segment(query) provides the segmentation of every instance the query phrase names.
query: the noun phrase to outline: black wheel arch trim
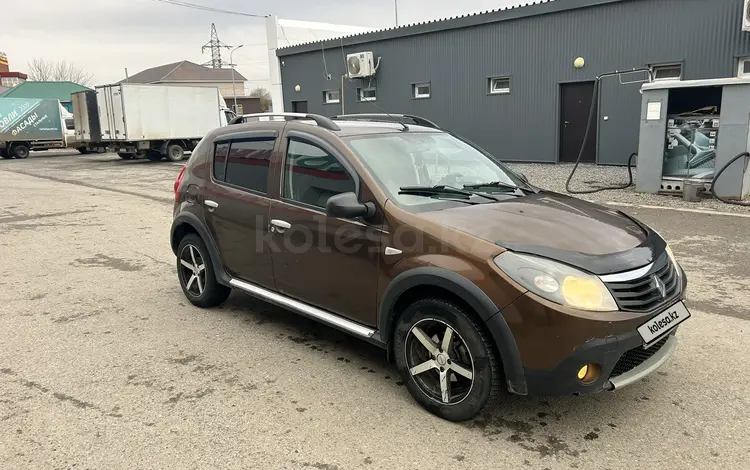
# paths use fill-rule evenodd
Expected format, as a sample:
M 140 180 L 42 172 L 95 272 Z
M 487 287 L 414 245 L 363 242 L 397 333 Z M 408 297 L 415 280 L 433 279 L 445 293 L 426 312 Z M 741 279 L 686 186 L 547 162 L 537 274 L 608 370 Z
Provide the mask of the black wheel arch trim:
M 199 235 L 207 248 L 217 281 L 221 284 L 228 285 L 231 278 L 225 271 L 220 261 L 218 250 L 212 236 L 197 216 L 189 212 L 181 212 L 173 221 L 170 232 L 170 244 L 173 252 L 176 256 L 179 243 L 175 243 L 175 233 L 180 226 L 187 225 L 191 226 Z
M 487 327 L 501 356 L 507 387 L 510 392 L 525 395 L 527 390 L 523 366 L 515 339 L 506 321 L 493 301 L 475 284 L 468 279 L 452 271 L 435 267 L 420 267 L 403 272 L 394 278 L 389 284 L 383 296 L 379 309 L 378 324 L 380 335 L 389 345 L 388 349 L 390 353 L 395 315 L 394 308 L 400 296 L 413 287 L 424 286 L 434 286 L 448 291 L 465 301 L 480 317 Z

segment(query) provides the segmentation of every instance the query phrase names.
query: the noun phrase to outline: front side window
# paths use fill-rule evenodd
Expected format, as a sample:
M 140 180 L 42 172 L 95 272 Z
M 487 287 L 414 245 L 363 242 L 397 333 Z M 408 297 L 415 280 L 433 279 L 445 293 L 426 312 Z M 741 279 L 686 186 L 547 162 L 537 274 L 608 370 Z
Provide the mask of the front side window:
M 317 146 L 300 140 L 290 139 L 285 161 L 284 174 L 284 197 L 290 200 L 325 209 L 328 198 L 337 194 L 356 191 L 354 181 L 337 159 L 329 153 Z
M 225 182 L 242 188 L 263 193 L 267 192 L 268 177 L 270 162 L 275 140 L 274 138 L 257 138 L 232 141 L 228 152 Z
M 526 187 L 522 179 L 499 162 L 490 158 L 479 150 L 465 142 L 451 135 L 443 133 L 429 133 L 407 132 L 408 133 L 355 136 L 346 138 L 347 145 L 357 154 L 386 193 L 395 203 L 408 209 L 427 210 L 426 205 L 432 205 L 437 209 L 446 206 L 438 201 L 415 195 L 399 194 L 401 188 L 413 186 L 438 186 L 443 185 L 462 190 L 469 186 L 483 192 L 507 190 L 506 185 Z

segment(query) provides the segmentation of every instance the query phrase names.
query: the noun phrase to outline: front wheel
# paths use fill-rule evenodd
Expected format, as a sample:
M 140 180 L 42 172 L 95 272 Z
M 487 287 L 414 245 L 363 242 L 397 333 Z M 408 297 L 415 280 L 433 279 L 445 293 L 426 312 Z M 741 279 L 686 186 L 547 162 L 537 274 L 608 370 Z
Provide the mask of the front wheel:
M 202 239 L 195 234 L 188 234 L 181 241 L 178 248 L 177 266 L 179 282 L 185 295 L 192 304 L 204 308 L 214 307 L 224 302 L 229 296 L 231 289 L 217 282 L 210 256 Z
M 394 334 L 393 352 L 397 366 L 410 393 L 427 411 L 447 420 L 459 422 L 474 418 L 499 395 L 502 383 L 500 364 L 488 335 L 480 324 L 459 306 L 435 297 L 416 301 L 406 309 L 399 319 Z

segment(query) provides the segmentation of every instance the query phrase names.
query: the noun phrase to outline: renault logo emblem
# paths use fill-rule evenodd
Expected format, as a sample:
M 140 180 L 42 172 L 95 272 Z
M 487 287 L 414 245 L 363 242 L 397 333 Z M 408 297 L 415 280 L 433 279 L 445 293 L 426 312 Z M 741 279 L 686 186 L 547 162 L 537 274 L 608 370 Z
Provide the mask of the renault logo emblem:
M 655 276 L 653 278 L 653 282 L 654 286 L 658 291 L 661 297 L 665 297 L 666 293 L 666 287 L 664 283 L 659 277 Z

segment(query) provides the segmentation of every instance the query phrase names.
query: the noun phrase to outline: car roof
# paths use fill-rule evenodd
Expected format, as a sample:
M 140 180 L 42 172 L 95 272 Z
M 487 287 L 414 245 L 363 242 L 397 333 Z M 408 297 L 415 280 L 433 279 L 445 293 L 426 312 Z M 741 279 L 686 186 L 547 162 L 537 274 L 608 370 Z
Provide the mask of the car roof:
M 332 121 L 338 126 L 340 130 L 328 130 L 339 137 L 368 134 L 381 134 L 411 132 L 443 133 L 444 131 L 436 128 L 408 123 L 406 123 L 407 129 L 399 122 L 336 119 Z M 259 130 L 275 130 L 280 131 L 287 123 L 298 129 L 305 129 L 301 126 L 310 126 L 319 127 L 314 120 L 301 118 L 289 120 L 281 119 L 273 119 L 234 124 L 222 127 L 216 130 L 215 137 L 236 132 Z

